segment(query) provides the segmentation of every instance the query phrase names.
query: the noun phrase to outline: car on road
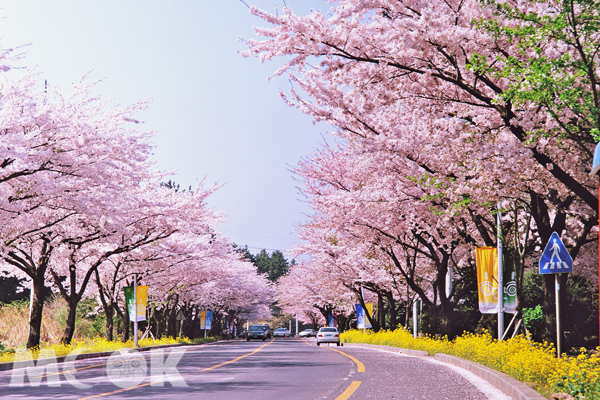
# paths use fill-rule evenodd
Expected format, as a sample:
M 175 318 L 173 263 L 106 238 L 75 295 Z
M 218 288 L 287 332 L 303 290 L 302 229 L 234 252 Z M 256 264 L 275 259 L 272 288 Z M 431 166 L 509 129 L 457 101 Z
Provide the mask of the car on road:
M 267 338 L 271 338 L 272 337 L 272 333 L 268 324 L 264 324 L 262 325 L 264 329 L 266 332 Z
M 277 328 L 273 333 L 273 337 L 289 337 L 290 335 L 290 331 L 286 328 Z
M 260 339 L 264 341 L 267 337 L 267 332 L 262 325 L 254 325 L 250 326 L 247 332 L 246 337 L 247 341 L 249 341 L 252 339 Z
M 340 346 L 340 339 L 338 330 L 334 327 L 324 327 L 319 329 L 316 337 L 317 345 L 318 347 L 322 343 L 337 343 L 337 346 Z
M 316 330 L 310 329 L 305 329 L 298 334 L 299 337 L 316 337 L 318 332 Z

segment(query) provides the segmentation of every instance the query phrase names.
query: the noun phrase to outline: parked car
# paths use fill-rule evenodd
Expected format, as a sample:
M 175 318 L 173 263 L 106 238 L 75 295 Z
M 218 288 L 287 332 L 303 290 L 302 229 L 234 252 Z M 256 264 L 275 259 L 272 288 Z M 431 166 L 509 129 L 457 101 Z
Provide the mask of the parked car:
M 267 337 L 267 332 L 262 325 L 254 325 L 250 326 L 247 332 L 246 337 L 247 341 L 249 341 L 252 339 L 260 339 L 264 341 Z
M 264 329 L 266 332 L 266 337 L 271 339 L 272 335 L 269 325 L 265 324 L 263 325 L 262 325 Z
M 322 343 L 337 343 L 337 346 L 340 346 L 340 339 L 338 330 L 334 327 L 324 327 L 319 329 L 316 337 L 317 345 L 318 347 Z
M 286 328 L 277 328 L 273 333 L 273 337 L 289 337 L 290 335 L 290 331 Z
M 316 337 L 318 332 L 312 329 L 305 329 L 298 334 L 299 337 Z

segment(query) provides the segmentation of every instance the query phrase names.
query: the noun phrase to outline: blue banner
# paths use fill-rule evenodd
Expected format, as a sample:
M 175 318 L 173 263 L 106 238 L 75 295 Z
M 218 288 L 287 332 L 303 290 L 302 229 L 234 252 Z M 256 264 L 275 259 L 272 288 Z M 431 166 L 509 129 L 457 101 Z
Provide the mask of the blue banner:
M 363 329 L 366 327 L 365 322 L 365 315 L 364 310 L 360 304 L 356 304 L 355 306 L 356 310 L 357 322 L 357 328 L 359 329 Z
M 334 321 L 333 315 L 331 314 L 329 314 L 328 317 L 328 325 L 329 327 L 333 327 L 335 326 Z
M 211 328 L 213 312 L 209 310 L 207 310 L 206 313 L 206 330 L 210 330 Z

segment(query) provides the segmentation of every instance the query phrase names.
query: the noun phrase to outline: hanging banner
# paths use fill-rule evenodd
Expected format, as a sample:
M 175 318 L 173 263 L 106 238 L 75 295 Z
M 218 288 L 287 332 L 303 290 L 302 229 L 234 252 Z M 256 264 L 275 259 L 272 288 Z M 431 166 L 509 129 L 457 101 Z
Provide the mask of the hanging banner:
M 137 322 L 144 321 L 146 320 L 147 298 L 148 290 L 148 286 L 137 286 Z M 133 287 L 124 287 L 126 302 L 129 314 L 130 321 L 136 322 L 135 319 L 136 309 L 134 297 Z
M 200 329 L 206 329 L 206 316 L 207 312 L 205 310 L 201 310 L 199 314 L 200 324 Z
M 329 327 L 333 327 L 335 326 L 334 323 L 334 318 L 332 314 L 328 314 L 328 325 Z
M 497 265 L 497 249 L 494 247 L 478 247 L 476 250 L 476 263 L 478 287 L 479 307 L 481 313 L 486 314 L 493 314 L 498 313 L 498 289 L 497 274 L 498 270 Z
M 211 328 L 212 322 L 213 311 L 207 310 L 206 313 L 206 325 L 205 329 L 208 330 L 212 329 Z
M 373 318 L 373 303 L 365 303 L 366 310 L 371 318 Z M 370 324 L 369 320 L 365 315 L 365 326 L 367 329 L 372 327 L 371 322 Z
M 360 304 L 356 304 L 355 306 L 357 319 L 357 329 L 362 329 L 366 328 L 365 323 L 365 317 L 364 310 Z
M 515 274 L 513 270 L 513 266 L 509 263 L 505 262 L 503 268 L 503 281 L 504 287 L 503 308 L 503 312 L 513 314 L 516 312 L 516 300 L 517 288 Z

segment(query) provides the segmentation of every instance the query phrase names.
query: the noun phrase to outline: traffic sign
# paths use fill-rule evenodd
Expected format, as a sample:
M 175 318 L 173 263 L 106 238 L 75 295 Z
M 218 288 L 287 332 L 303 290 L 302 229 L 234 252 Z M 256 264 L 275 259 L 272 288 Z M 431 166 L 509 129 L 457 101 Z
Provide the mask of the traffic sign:
M 553 232 L 548 243 L 547 244 L 539 262 L 539 270 L 540 274 L 552 274 L 572 272 L 573 266 L 573 260 L 556 232 Z

